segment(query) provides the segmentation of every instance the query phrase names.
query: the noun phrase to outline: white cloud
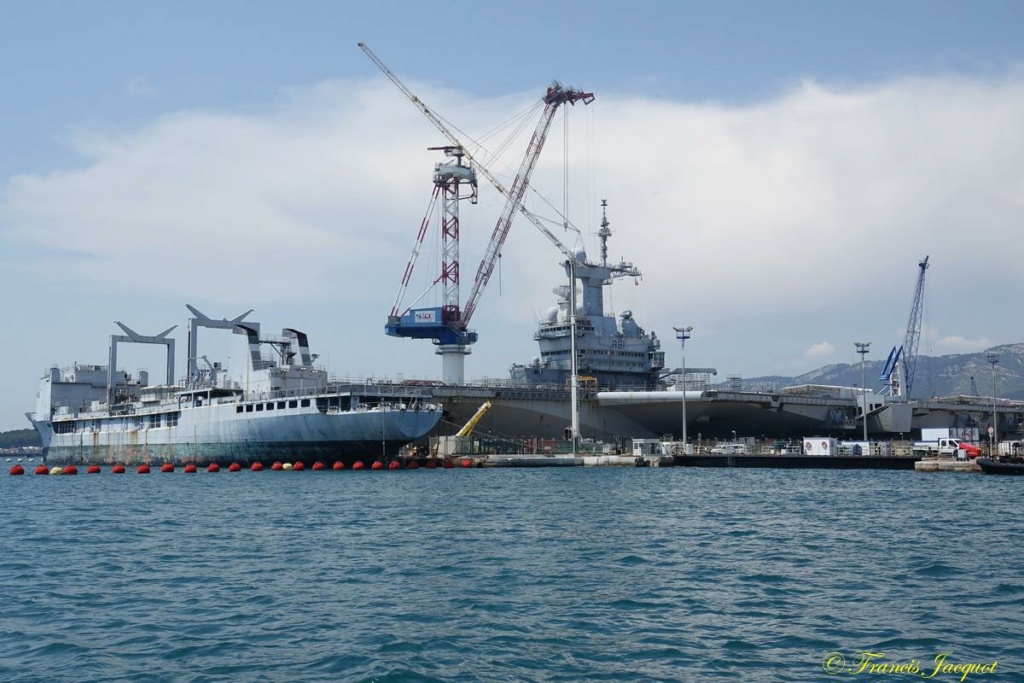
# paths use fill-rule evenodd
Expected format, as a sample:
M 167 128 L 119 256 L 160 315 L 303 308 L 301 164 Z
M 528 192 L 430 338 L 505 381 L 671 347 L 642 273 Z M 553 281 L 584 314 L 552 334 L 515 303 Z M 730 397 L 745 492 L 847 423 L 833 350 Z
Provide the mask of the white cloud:
M 805 351 L 803 355 L 808 358 L 818 358 L 831 355 L 835 350 L 834 346 L 827 342 L 821 342 L 812 345 Z
M 608 198 L 612 231 L 608 258 L 634 260 L 644 273 L 642 287 L 620 280 L 606 303 L 614 310 L 632 309 L 637 320 L 671 343 L 671 326 L 686 322 L 701 331 L 687 347 L 688 363 L 750 375 L 788 362 L 800 348 L 810 360 L 836 352 L 822 337 L 834 338 L 853 357 L 853 340 L 873 339 L 883 348 L 906 316 L 918 259 L 930 254 L 929 288 L 941 290 L 924 313 L 935 329 L 968 323 L 977 341 L 948 337 L 939 344 L 953 350 L 1024 339 L 1020 318 L 985 308 L 994 290 L 1019 299 L 1019 228 L 1024 219 L 1024 79 L 988 81 L 937 77 L 899 80 L 848 90 L 806 82 L 773 100 L 740 107 L 632 98 L 601 91 L 591 107 L 570 107 L 570 212 L 595 259 L 600 198 Z M 383 316 L 396 288 L 431 191 L 432 166 L 442 157 L 424 148 L 445 141 L 390 83 L 382 80 L 336 81 L 294 91 L 260 110 L 175 112 L 128 132 L 79 135 L 74 142 L 82 166 L 10 179 L 0 209 L 4 238 L 32 256 L 19 265 L 76 286 L 83 281 L 144 296 L 222 302 L 228 309 L 275 303 L 333 305 L 366 328 L 337 343 L 336 358 L 355 348 L 394 364 L 393 339 L 380 344 Z M 552 287 L 562 283 L 558 252 L 518 217 L 474 324 L 482 338 L 466 365 L 469 376 L 503 376 L 509 363 L 537 355 L 530 338 L 535 315 L 553 303 Z M 523 108 L 540 92 L 488 100 L 411 83 L 414 91 L 466 131 L 486 131 Z M 462 284 L 465 298 L 503 202 L 481 179 L 481 202 L 476 208 L 463 203 Z M 533 185 L 561 207 L 563 126 L 554 125 Z M 517 168 L 535 118 L 503 157 L 504 168 Z M 436 362 L 428 345 L 401 347 L 417 368 Z M 436 275 L 425 253 L 418 269 L 426 282 Z M 533 198 L 529 206 L 544 217 L 553 213 Z M 352 308 L 365 302 L 372 313 Z

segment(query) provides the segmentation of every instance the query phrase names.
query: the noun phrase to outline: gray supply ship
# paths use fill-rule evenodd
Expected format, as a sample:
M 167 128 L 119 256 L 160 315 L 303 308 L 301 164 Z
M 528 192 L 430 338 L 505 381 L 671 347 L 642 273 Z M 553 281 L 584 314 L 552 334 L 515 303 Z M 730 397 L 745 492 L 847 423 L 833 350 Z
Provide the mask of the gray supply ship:
M 248 313 L 231 320 L 212 320 L 189 305 L 194 317 L 190 320 L 188 378 L 177 384 L 174 380 L 174 339 L 167 336 L 174 327 L 156 336 L 144 336 L 119 323 L 126 335 L 111 335 L 109 364 L 50 368 L 41 380 L 35 412 L 25 414 L 41 436 L 47 464 L 57 464 L 215 463 L 220 464 L 307 460 L 329 463 L 387 456 L 434 429 L 442 415 L 441 409 L 421 387 L 384 383 L 343 383 L 331 381 L 326 370 L 314 366 L 306 334 L 287 327 L 280 338 L 261 338 L 259 323 L 243 322 Z M 151 386 L 146 371 L 133 378 L 117 367 L 118 343 L 158 344 L 167 348 L 167 383 Z M 198 355 L 197 334 L 200 327 L 232 330 L 232 359 L 243 359 L 235 369 Z

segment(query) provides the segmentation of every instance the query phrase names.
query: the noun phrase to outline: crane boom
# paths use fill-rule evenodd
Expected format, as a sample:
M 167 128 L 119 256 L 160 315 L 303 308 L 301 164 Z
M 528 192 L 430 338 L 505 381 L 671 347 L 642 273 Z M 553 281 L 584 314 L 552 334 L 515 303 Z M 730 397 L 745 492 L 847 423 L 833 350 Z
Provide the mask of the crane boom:
M 594 100 L 593 94 L 564 88 L 556 81 L 548 89 L 544 99 L 545 109 L 534 133 L 511 189 L 508 193 L 506 204 L 497 222 L 491 238 L 474 280 L 474 284 L 464 309 L 463 322 L 468 323 L 493 272 L 501 248 L 510 230 L 514 213 L 517 208 L 570 259 L 574 258 L 572 252 L 531 213 L 522 204 L 529 181 L 545 142 L 556 111 L 560 105 L 567 102 L 571 104 L 581 99 L 586 105 Z
M 925 275 L 929 265 L 929 257 L 927 256 L 918 264 L 920 270 L 912 306 L 908 321 L 904 343 L 904 361 L 906 365 L 906 398 L 910 399 L 917 362 L 917 353 L 922 321 Z
M 887 391 L 890 395 L 910 400 L 917 361 L 917 352 L 922 323 L 925 275 L 929 265 L 929 256 L 918 263 L 919 273 L 903 342 L 899 347 L 894 346 L 887 359 L 880 379 L 888 385 Z
M 399 89 L 428 118 L 449 141 L 454 146 L 463 147 L 458 139 L 432 110 L 423 103 L 377 56 L 365 43 L 361 42 L 357 44 L 378 67 Z M 466 149 L 463 155 L 471 161 L 476 162 Z
M 492 407 L 491 401 L 486 401 L 474 414 L 461 429 L 457 432 L 455 436 L 460 437 L 465 437 L 470 435 L 477 424 Z
M 469 299 L 461 313 L 459 325 L 465 330 L 494 268 L 501 248 L 509 232 L 513 215 L 517 209 L 572 261 L 575 257 L 571 250 L 560 241 L 522 202 L 529 180 L 545 141 L 556 110 L 563 103 L 573 104 L 579 100 L 588 105 L 595 99 L 593 94 L 570 88 L 566 88 L 556 82 L 549 87 L 544 97 L 545 109 L 532 138 L 511 190 L 507 189 L 489 169 L 475 159 L 449 127 L 390 70 L 364 42 L 357 45 L 399 89 L 434 125 L 453 145 L 462 148 L 464 157 L 508 200 L 496 225 L 484 257 L 477 272 Z

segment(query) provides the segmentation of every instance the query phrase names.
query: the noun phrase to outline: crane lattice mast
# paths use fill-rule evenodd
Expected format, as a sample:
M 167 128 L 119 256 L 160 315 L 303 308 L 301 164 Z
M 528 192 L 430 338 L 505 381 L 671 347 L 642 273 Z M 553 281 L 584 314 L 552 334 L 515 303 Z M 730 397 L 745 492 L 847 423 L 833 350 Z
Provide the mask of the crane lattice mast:
M 925 275 L 929 265 L 929 255 L 918 263 L 919 271 L 915 292 L 908 320 L 903 344 L 899 347 L 893 347 L 880 378 L 889 385 L 889 395 L 910 399 L 915 375 L 918 354 L 917 354 L 922 324 Z
M 462 164 L 463 150 L 457 146 L 429 147 L 428 150 L 441 150 L 449 160 L 435 165 L 434 176 L 434 191 L 418 232 L 411 256 L 404 272 L 398 293 L 391 309 L 391 316 L 402 315 L 409 312 L 411 305 L 402 309 L 402 303 L 429 226 L 431 217 L 439 199 L 441 204 L 441 273 L 431 284 L 431 288 L 441 281 L 443 288 L 443 320 L 450 322 L 459 320 L 459 283 L 460 279 L 459 256 L 459 242 L 460 224 L 458 203 L 466 198 L 474 205 L 478 200 L 478 189 L 476 175 L 472 168 Z M 462 185 L 468 185 L 469 194 L 462 194 Z
M 919 264 L 919 273 L 913 303 L 909 317 L 904 344 L 904 361 L 906 368 L 905 376 L 906 388 L 905 396 L 910 399 L 915 375 L 918 353 L 918 347 L 922 323 L 924 290 L 926 270 L 929 266 L 929 259 L 927 255 Z

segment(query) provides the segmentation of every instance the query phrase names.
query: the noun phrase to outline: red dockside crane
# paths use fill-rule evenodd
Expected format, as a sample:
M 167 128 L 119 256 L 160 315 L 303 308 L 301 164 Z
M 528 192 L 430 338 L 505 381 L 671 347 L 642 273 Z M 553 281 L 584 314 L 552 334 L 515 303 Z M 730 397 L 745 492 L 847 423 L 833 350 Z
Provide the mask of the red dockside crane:
M 422 224 L 397 297 L 386 326 L 387 334 L 400 337 L 433 339 L 443 360 L 443 382 L 457 384 L 464 382 L 464 358 L 469 352 L 469 346 L 477 341 L 477 334 L 469 329 L 469 324 L 492 273 L 510 230 L 515 212 L 520 211 L 572 261 L 576 256 L 535 216 L 523 205 L 523 199 L 558 108 L 563 104 L 592 103 L 594 94 L 566 87 L 555 81 L 546 91 L 542 99 L 545 106 L 511 188 L 507 189 L 484 165 L 477 161 L 445 123 L 423 102 L 362 42 L 359 47 L 448 140 L 450 146 L 442 148 L 455 162 L 438 166 L 435 176 L 435 200 L 438 195 L 449 198 L 442 223 L 443 262 L 441 274 L 434 284 L 443 281 L 445 292 L 442 308 L 401 308 L 401 302 L 426 231 L 427 218 Z M 458 209 L 459 185 L 466 182 L 471 188 L 470 198 L 476 199 L 476 172 L 482 174 L 507 198 L 476 274 L 466 305 L 460 308 L 458 297 L 459 268 L 458 259 Z

